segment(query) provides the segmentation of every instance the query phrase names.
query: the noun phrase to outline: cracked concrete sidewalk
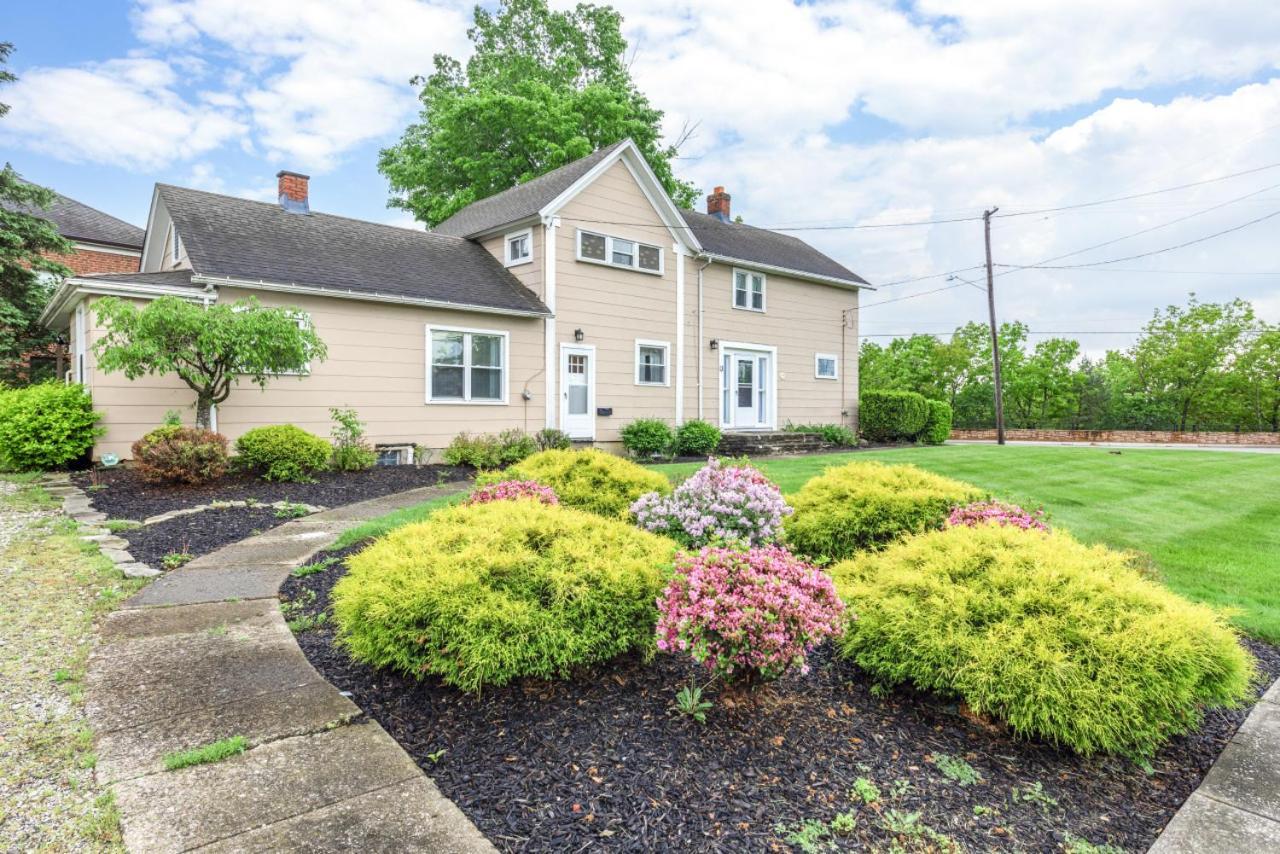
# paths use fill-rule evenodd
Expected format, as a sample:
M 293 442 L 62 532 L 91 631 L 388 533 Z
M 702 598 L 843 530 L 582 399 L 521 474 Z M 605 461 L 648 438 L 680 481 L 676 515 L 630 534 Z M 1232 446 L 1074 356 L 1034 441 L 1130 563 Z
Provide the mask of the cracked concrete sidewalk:
M 356 522 L 456 491 L 456 487 L 429 487 L 322 512 L 222 548 L 158 579 L 105 619 L 87 678 L 87 709 L 98 740 L 98 779 L 114 787 L 127 847 L 134 852 L 223 851 L 380 851 L 491 852 L 493 846 L 383 729 L 322 678 L 306 660 L 281 616 L 276 593 L 287 573 Z M 165 772 L 163 755 L 235 735 L 245 736 L 252 748 L 225 761 Z

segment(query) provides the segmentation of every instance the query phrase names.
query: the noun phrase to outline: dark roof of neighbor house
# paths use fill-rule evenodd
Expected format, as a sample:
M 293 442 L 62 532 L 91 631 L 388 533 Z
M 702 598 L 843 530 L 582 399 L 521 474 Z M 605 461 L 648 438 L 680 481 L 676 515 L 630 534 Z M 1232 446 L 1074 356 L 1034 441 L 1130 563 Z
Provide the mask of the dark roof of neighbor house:
M 24 212 L 50 221 L 56 226 L 63 237 L 73 241 L 88 242 L 140 250 L 143 243 L 144 233 L 143 229 L 63 195 L 55 193 L 55 199 L 51 205 L 45 208 L 22 206 Z
M 550 314 L 542 302 L 482 246 L 467 239 L 318 213 L 289 213 L 277 205 L 162 184 L 156 188 L 175 224 L 195 272 L 200 276 L 226 277 L 365 294 L 400 297 L 526 313 Z
M 117 282 L 167 287 L 190 287 L 197 290 L 203 289 L 203 284 L 191 282 L 193 272 L 190 268 L 160 272 L 142 273 L 95 274 L 90 277 L 94 282 Z
M 725 222 L 714 216 L 683 209 L 679 212 L 704 250 L 710 254 L 846 281 L 857 284 L 869 284 L 866 280 L 800 239 L 793 236 L 740 223 Z
M 512 188 L 477 201 L 467 206 L 433 228 L 433 233 L 460 236 L 470 236 L 531 217 L 566 190 L 604 158 L 628 142 L 623 140 Z

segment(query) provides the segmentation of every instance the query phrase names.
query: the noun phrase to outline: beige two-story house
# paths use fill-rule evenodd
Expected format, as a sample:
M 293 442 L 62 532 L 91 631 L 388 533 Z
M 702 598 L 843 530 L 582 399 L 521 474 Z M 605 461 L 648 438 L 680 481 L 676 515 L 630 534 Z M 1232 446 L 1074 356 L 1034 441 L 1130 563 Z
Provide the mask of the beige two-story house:
M 856 417 L 857 312 L 864 279 L 795 237 L 731 222 L 729 194 L 716 187 L 705 214 L 678 208 L 667 195 L 632 142 L 624 141 L 500 194 L 473 203 L 428 233 L 310 211 L 307 176 L 282 171 L 277 205 L 165 185 L 154 189 L 139 273 L 70 278 L 58 290 L 43 317 L 71 340 L 73 379 L 89 387 L 107 430 L 94 451 L 128 457 L 130 444 L 176 409 L 193 419 L 192 394 L 175 376 L 129 379 L 97 370 L 92 346 L 102 333 L 92 304 L 106 294 L 144 301 L 168 294 L 208 304 L 248 298 L 305 311 L 328 346 L 329 356 L 302 375 L 277 377 L 265 390 L 243 384 L 216 411 L 216 429 L 233 439 L 253 426 L 289 422 L 324 436 L 331 406 L 355 407 L 387 460 L 412 460 L 414 448 L 442 449 L 457 433 L 556 427 L 585 442 L 616 446 L 621 428 L 638 417 L 660 417 L 676 425 L 698 417 L 729 431 L 771 431 L 793 423 L 852 423 Z

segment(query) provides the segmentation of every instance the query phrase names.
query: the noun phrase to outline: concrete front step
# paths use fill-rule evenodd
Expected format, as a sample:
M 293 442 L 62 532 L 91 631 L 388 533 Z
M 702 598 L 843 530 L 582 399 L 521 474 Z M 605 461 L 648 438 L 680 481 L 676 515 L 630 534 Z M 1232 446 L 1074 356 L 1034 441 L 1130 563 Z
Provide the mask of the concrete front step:
M 762 432 L 727 432 L 723 434 L 720 445 L 717 452 L 723 455 L 747 455 L 752 456 L 814 453 L 839 450 L 839 446 L 824 441 L 820 435 L 816 434 L 781 431 L 764 431 Z

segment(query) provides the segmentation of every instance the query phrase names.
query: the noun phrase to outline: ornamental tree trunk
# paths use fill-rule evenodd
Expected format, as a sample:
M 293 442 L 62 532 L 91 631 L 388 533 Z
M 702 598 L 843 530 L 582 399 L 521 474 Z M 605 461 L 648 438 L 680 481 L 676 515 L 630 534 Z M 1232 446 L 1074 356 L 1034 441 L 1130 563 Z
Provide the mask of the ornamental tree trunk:
M 212 397 L 202 394 L 198 396 L 196 410 L 196 426 L 201 429 L 211 430 L 211 414 L 213 402 Z

